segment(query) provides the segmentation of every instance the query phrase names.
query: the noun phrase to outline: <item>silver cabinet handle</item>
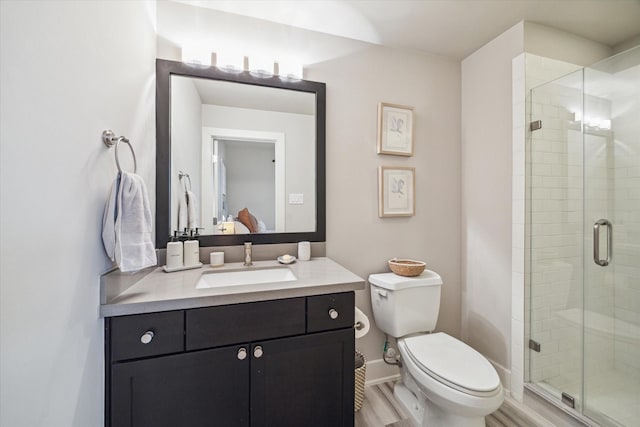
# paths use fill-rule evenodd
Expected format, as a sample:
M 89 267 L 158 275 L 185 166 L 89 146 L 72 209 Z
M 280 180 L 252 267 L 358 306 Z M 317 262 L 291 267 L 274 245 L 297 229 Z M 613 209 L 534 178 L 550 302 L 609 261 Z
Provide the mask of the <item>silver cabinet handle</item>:
M 254 350 L 253 354 L 255 358 L 259 358 L 262 357 L 263 353 L 263 350 L 261 346 L 256 346 L 254 349 Z
M 612 225 L 608 220 L 604 219 L 599 219 L 594 223 L 593 230 L 593 259 L 596 264 L 600 266 L 608 266 L 611 260 L 612 250 Z M 606 226 L 607 232 L 607 250 L 606 259 L 601 259 L 600 254 L 600 226 L 604 226 L 602 225 Z
M 154 332 L 152 331 L 147 331 L 141 336 L 140 341 L 144 344 L 148 344 L 152 341 L 154 336 Z
M 337 319 L 339 315 L 338 311 L 332 308 L 331 308 L 328 313 L 330 318 L 335 320 L 336 319 Z
M 238 350 L 237 357 L 239 360 L 243 360 L 246 359 L 247 355 L 247 351 L 246 348 L 243 347 Z

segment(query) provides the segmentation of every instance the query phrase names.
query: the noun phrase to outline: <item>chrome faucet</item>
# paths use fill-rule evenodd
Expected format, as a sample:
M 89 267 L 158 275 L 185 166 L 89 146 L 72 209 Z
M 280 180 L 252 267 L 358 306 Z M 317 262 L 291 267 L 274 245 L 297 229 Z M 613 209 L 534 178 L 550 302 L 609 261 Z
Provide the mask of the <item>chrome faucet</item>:
M 253 264 L 252 261 L 252 242 L 245 242 L 244 245 L 244 266 L 250 266 Z

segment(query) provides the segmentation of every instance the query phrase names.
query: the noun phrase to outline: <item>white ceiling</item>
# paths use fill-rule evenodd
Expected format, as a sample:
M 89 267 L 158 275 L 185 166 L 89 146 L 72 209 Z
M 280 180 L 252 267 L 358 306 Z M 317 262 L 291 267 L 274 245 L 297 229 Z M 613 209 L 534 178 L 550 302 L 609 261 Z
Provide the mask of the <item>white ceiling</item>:
M 180 2 L 320 32 L 393 47 L 418 50 L 460 59 L 465 57 L 521 20 L 526 20 L 569 32 L 588 39 L 613 47 L 640 34 L 640 0 L 308 0 L 304 1 L 282 0 L 235 0 L 231 1 L 215 0 L 176 0 Z

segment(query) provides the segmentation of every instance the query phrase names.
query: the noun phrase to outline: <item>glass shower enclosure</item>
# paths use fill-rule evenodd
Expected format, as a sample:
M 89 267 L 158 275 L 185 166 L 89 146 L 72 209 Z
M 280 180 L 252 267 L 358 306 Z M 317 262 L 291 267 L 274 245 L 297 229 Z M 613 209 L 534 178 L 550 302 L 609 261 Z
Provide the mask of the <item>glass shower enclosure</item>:
M 526 284 L 528 291 L 528 387 L 575 415 L 605 426 L 640 426 L 640 46 L 532 89 L 529 97 L 530 130 L 527 145 L 527 224 L 528 268 Z

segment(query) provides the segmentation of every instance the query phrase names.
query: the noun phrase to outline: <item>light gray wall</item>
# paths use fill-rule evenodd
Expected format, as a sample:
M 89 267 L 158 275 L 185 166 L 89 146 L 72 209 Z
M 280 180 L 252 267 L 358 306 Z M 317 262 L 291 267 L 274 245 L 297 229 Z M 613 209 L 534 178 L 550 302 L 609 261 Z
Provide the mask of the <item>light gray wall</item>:
M 150 196 L 155 193 L 155 122 L 154 111 L 155 3 L 137 2 L 0 1 L 0 8 L 0 166 L 0 426 L 17 427 L 103 426 L 104 380 L 103 321 L 98 317 L 99 294 L 99 275 L 111 265 L 104 252 L 100 238 L 103 208 L 116 171 L 113 149 L 106 149 L 101 140 L 102 131 L 109 128 L 130 138 L 137 154 L 138 172 L 146 182 Z M 125 145 L 120 152 L 124 169 L 131 170 L 130 156 Z
M 358 52 L 306 67 L 307 78 L 327 82 L 327 255 L 365 279 L 369 274 L 388 271 L 387 260 L 396 256 L 424 260 L 429 268 L 441 274 L 444 280 L 441 308 L 437 328 L 459 338 L 460 324 L 460 75 L 459 62 L 436 56 L 432 56 L 362 44 Z M 416 215 L 408 218 L 378 218 L 377 170 L 378 166 L 408 166 L 416 168 Z M 377 105 L 379 101 L 414 106 L 415 116 L 414 157 L 405 157 L 376 154 L 377 123 Z M 373 327 L 371 332 L 356 343 L 369 360 L 380 359 L 383 345 L 383 334 Z M 368 287 L 356 295 L 356 303 L 373 321 Z
M 511 228 L 512 122 L 511 59 L 523 52 L 523 23 L 519 23 L 466 58 L 462 62 L 462 260 L 463 278 L 462 301 L 462 336 L 465 341 L 505 369 L 510 366 L 511 312 Z M 504 380 L 505 371 L 499 369 Z

